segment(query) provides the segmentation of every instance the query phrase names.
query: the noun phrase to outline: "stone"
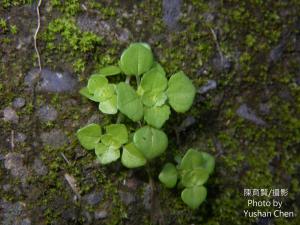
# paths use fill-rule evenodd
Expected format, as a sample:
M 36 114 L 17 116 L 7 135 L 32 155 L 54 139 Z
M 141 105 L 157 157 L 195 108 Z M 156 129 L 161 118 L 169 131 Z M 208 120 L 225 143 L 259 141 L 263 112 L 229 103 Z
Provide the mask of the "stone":
M 119 194 L 121 200 L 124 204 L 128 206 L 129 205 L 134 202 L 136 201 L 134 200 L 136 200 L 134 195 L 132 193 L 123 191 L 120 191 Z
M 52 146 L 54 148 L 59 148 L 63 146 L 68 143 L 68 139 L 67 137 L 62 130 L 58 129 L 54 129 L 49 132 L 43 132 L 41 135 L 41 139 L 44 145 Z
M 178 21 L 180 17 L 181 11 L 181 7 L 182 1 L 180 0 L 163 0 L 163 20 L 167 27 L 172 30 L 176 30 L 178 27 Z
M 242 104 L 237 110 L 236 112 L 238 116 L 239 116 L 256 124 L 257 125 L 262 125 L 262 126 L 266 125 L 266 122 L 257 116 L 253 110 L 249 108 L 246 104 Z
M 31 220 L 28 218 L 26 218 L 22 220 L 20 224 L 21 225 L 31 225 Z
M 103 198 L 103 193 L 101 192 L 94 192 L 89 194 L 88 194 L 83 197 L 83 198 L 87 203 L 91 205 L 95 205 L 99 203 Z
M 187 116 L 181 123 L 179 127 L 178 128 L 179 133 L 181 131 L 183 131 L 192 126 L 197 122 L 194 116 Z
M 37 113 L 38 113 L 38 115 L 39 119 L 43 122 L 47 122 L 56 120 L 58 114 L 55 108 L 50 105 L 45 105 L 41 107 L 40 107 Z
M 212 64 L 214 71 L 218 73 L 223 73 L 221 72 L 227 73 L 231 70 L 232 66 L 232 62 L 226 57 L 222 55 L 218 54 L 212 59 Z
M 152 193 L 153 191 L 151 185 L 147 184 L 144 189 L 143 198 L 143 204 L 146 210 L 150 210 L 151 209 Z
M 121 29 L 118 33 L 118 35 L 117 39 L 121 42 L 128 42 L 129 39 L 131 35 L 131 33 L 126 27 L 125 29 Z
M 105 219 L 108 215 L 107 211 L 105 210 L 101 210 L 99 211 L 95 211 L 94 216 L 96 220 Z
M 12 153 L 10 152 L 5 156 L 4 167 L 8 170 L 10 171 L 11 175 L 17 178 L 19 178 L 23 181 L 25 181 L 29 173 L 26 167 L 23 162 L 24 156 L 23 154 Z
M 21 97 L 18 97 L 14 99 L 12 103 L 12 106 L 16 109 L 23 108 L 21 107 L 25 106 L 26 101 L 25 100 L 25 99 Z
M 37 91 L 42 92 L 56 93 L 67 92 L 72 92 L 76 91 L 77 81 L 70 73 L 64 72 L 53 71 L 49 69 L 45 68 L 46 69 L 42 69 L 40 79 L 37 85 Z M 35 68 L 31 70 L 30 70 L 26 76 L 24 81 L 26 86 L 32 87 L 35 85 L 38 79 L 39 75 L 39 70 Z
M 24 133 L 20 132 L 18 132 L 14 137 L 15 144 L 16 143 L 24 143 L 27 138 L 27 137 Z
M 19 119 L 19 117 L 13 108 L 9 107 L 6 107 L 3 111 L 3 120 L 7 122 L 18 123 Z
M 98 113 L 93 114 L 89 119 L 88 118 L 87 124 L 96 123 L 98 123 L 96 124 L 100 123 L 100 114 Z
M 268 61 L 274 63 L 276 62 L 281 58 L 286 45 L 286 43 L 284 42 L 282 42 L 280 43 L 271 50 L 269 54 L 269 57 Z
M 39 175 L 41 176 L 45 176 L 48 172 L 48 170 L 46 166 L 45 165 L 42 160 L 37 157 L 34 160 L 33 167 L 34 171 Z
M 12 203 L 0 200 L 1 218 L 2 219 L 1 224 L 10 225 L 18 225 L 23 223 L 24 219 L 22 219 L 26 205 L 22 202 L 18 202 Z M 23 224 L 25 225 L 27 223 Z
M 207 93 L 209 91 L 217 88 L 217 82 L 214 80 L 208 80 L 207 83 L 202 86 L 198 89 L 198 93 L 203 94 Z
M 105 36 L 106 37 L 110 35 L 112 30 L 111 25 L 107 21 L 103 21 L 99 18 L 94 18 L 90 17 L 86 14 L 78 17 L 76 23 L 77 21 L 77 26 L 83 31 L 88 32 L 92 32 L 101 36 Z

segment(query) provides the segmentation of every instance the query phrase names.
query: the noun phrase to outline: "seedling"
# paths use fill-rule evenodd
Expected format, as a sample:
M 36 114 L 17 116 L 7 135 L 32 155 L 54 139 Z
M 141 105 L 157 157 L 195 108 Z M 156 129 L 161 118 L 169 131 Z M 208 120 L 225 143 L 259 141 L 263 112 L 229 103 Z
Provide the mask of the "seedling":
M 97 73 L 91 75 L 86 86 L 80 90 L 81 94 L 91 100 L 98 103 L 99 109 L 102 113 L 107 114 L 114 115 L 118 114 L 116 124 L 111 124 L 105 127 L 105 133 L 99 124 L 90 124 L 82 128 L 77 131 L 77 136 L 81 144 L 85 149 L 94 151 L 97 158 L 103 165 L 111 163 L 121 158 L 121 163 L 128 168 L 134 168 L 144 166 L 150 161 L 164 153 L 168 146 L 168 137 L 162 129 L 163 126 L 168 119 L 171 113 L 171 108 L 176 112 L 183 113 L 190 109 L 195 96 L 195 88 L 191 80 L 181 71 L 173 74 L 168 81 L 165 72 L 161 65 L 154 61 L 152 51 L 149 45 L 145 43 L 133 43 L 122 53 L 118 65 L 114 65 L 108 66 L 102 69 Z M 115 84 L 110 82 L 110 76 L 123 76 L 125 81 Z M 124 116 L 137 124 L 132 127 L 132 123 L 122 124 L 122 119 Z M 135 77 L 137 82 L 130 82 L 132 77 Z M 166 186 L 172 186 L 168 182 Z M 184 196 L 189 195 L 188 191 Z M 135 87 L 130 84 L 135 83 Z
M 182 200 L 190 207 L 194 209 L 198 208 L 202 202 L 206 199 L 207 191 L 204 185 L 213 171 L 215 166 L 215 160 L 210 154 L 192 149 L 189 149 L 186 153 L 182 160 L 179 160 L 177 167 L 171 163 L 166 163 L 159 175 L 159 180 L 168 188 L 174 188 L 177 183 L 178 188 L 183 189 L 181 196 Z

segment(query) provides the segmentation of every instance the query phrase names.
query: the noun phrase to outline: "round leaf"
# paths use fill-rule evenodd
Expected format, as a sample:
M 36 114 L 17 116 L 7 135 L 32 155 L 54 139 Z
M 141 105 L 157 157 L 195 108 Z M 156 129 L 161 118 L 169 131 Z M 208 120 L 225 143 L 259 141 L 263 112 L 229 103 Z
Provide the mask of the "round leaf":
M 102 143 L 97 143 L 95 146 L 95 152 L 96 156 L 100 157 L 106 150 L 107 152 L 108 147 L 106 146 Z
M 199 152 L 193 149 L 189 149 L 186 153 L 181 161 L 180 168 L 182 170 L 192 170 L 198 168 L 203 167 L 204 160 L 202 154 Z
M 165 74 L 161 72 L 161 70 L 157 68 L 154 68 L 144 74 L 142 78 L 140 86 L 141 86 L 145 93 L 146 92 L 150 92 L 154 93 L 163 92 L 167 87 L 168 82 L 166 76 L 165 78 Z
M 186 112 L 191 106 L 193 102 L 196 93 L 195 88 L 191 80 L 181 71 L 177 73 L 173 75 L 172 75 L 168 83 L 167 95 L 169 100 L 169 103 L 173 109 L 177 112 Z
M 166 121 L 167 121 L 171 112 L 169 106 L 165 105 L 158 107 L 145 108 L 144 117 L 145 121 L 150 125 L 159 129 L 160 128 L 162 127 L 165 122 Z
M 102 68 L 99 73 L 103 76 L 111 76 L 116 75 L 121 73 L 121 69 L 117 66 L 108 66 L 103 68 Z
M 103 101 L 99 103 L 99 110 L 104 113 L 107 114 L 116 114 L 118 112 L 117 105 L 117 96 L 115 95 L 113 95 L 110 99 Z
M 153 57 L 152 52 L 149 46 L 145 46 L 145 44 L 141 43 L 134 43 L 129 46 L 122 54 L 120 60 L 120 66 L 123 72 L 127 75 L 140 75 L 145 72 L 149 70 L 152 67 L 153 63 Z
M 176 167 L 171 163 L 166 163 L 163 168 L 159 175 L 159 179 L 167 188 L 171 188 L 175 187 L 175 186 L 177 182 L 178 176 Z
M 124 166 L 128 168 L 134 168 L 138 167 L 143 166 L 146 164 L 146 160 L 142 153 L 137 149 L 133 143 L 130 143 L 123 147 L 123 151 L 121 161 Z
M 120 158 L 120 151 L 119 149 L 115 149 L 113 148 L 107 147 L 106 151 L 105 151 L 100 155 L 98 156 L 97 154 L 97 157 L 101 164 L 106 165 L 104 164 L 108 164 L 115 161 L 119 158 Z
M 203 165 L 204 167 L 208 172 L 210 174 L 212 173 L 215 167 L 215 160 L 213 156 L 208 153 L 204 152 L 201 152 L 202 156 L 204 160 L 204 165 Z
M 208 179 L 209 178 L 209 174 L 207 170 L 203 168 L 197 168 L 197 169 L 185 171 L 182 176 L 182 184 L 186 187 L 190 187 L 203 185 Z
M 128 142 L 128 134 L 126 126 L 123 124 L 112 124 L 107 126 L 106 127 L 106 134 L 111 135 L 115 141 L 116 141 L 122 145 Z
M 100 75 L 93 75 L 89 78 L 87 87 L 89 92 L 91 93 L 89 94 L 94 94 L 95 90 L 99 88 L 101 88 L 107 85 L 108 84 L 108 80 L 104 77 Z
M 101 128 L 99 125 L 92 123 L 78 130 L 76 134 L 79 141 L 84 148 L 88 150 L 94 149 L 96 144 L 100 141 L 101 133 Z
M 207 194 L 207 191 L 205 187 L 203 186 L 196 186 L 194 187 L 186 188 L 182 191 L 181 196 L 182 200 L 191 208 L 194 209 L 198 208 L 201 204 L 206 198 Z
M 96 102 L 99 102 L 99 98 L 98 100 L 96 97 L 95 98 L 93 94 L 89 94 L 91 93 L 89 92 L 87 87 L 83 87 L 85 88 L 80 89 L 79 93 L 89 99 Z
M 99 102 L 108 100 L 108 99 L 112 98 L 113 95 L 115 95 L 115 85 L 111 84 L 107 84 L 103 86 L 95 89 L 94 93 L 94 97 L 98 100 L 99 100 Z
M 163 131 L 162 131 L 148 126 L 144 126 L 136 131 L 134 134 L 133 141 L 135 145 L 143 154 L 149 160 L 154 158 L 160 155 L 166 150 L 168 143 L 168 139 L 166 135 Z
M 127 84 L 123 82 L 122 82 L 118 84 L 116 88 L 117 92 L 117 105 L 119 110 L 129 118 L 134 121 L 136 121 L 140 120 L 143 116 L 143 106 L 140 98 L 132 87 Z
M 166 94 L 163 92 L 145 92 L 142 97 L 142 101 L 144 105 L 149 107 L 156 106 L 161 106 L 166 102 L 167 98 Z

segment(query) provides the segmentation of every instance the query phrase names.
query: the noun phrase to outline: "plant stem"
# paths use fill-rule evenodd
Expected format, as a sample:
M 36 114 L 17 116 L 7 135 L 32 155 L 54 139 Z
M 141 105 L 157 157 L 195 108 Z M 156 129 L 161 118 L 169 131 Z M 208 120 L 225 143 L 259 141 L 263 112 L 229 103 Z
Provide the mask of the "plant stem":
M 140 77 L 139 76 L 135 76 L 136 78 L 136 83 L 138 87 L 140 84 Z
M 116 123 L 118 124 L 122 122 L 124 118 L 124 115 L 120 112 L 119 111 Z
M 125 83 L 130 84 L 130 82 L 131 76 L 126 76 L 126 78 Z

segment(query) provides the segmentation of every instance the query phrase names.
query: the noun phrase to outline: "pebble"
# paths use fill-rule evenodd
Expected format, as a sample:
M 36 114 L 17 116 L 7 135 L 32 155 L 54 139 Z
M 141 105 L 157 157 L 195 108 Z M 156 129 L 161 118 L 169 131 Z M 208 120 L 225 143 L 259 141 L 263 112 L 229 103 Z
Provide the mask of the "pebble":
M 12 106 L 16 109 L 23 108 L 21 107 L 25 106 L 25 102 L 26 103 L 24 98 L 20 97 L 18 97 L 14 99 L 12 103 Z
M 180 0 L 163 0 L 163 20 L 167 27 L 172 30 L 176 30 L 178 27 L 178 21 L 180 17 L 181 11 L 181 5 L 182 1 Z
M 49 132 L 43 132 L 41 135 L 41 139 L 44 145 L 52 146 L 54 148 L 59 148 L 63 146 L 68 143 L 68 139 L 67 137 L 62 130 L 58 129 L 54 129 Z
M 10 170 L 12 176 L 22 179 L 24 181 L 29 173 L 26 167 L 23 162 L 24 156 L 23 154 L 12 153 L 8 153 L 5 157 L 4 166 L 7 170 Z
M 129 205 L 134 202 L 136 201 L 134 200 L 136 200 L 134 195 L 132 193 L 123 191 L 120 191 L 119 194 L 121 200 L 125 205 Z
M 95 205 L 99 203 L 103 198 L 103 193 L 101 192 L 94 192 L 89 194 L 88 194 L 83 197 L 83 198 L 87 203 L 91 205 Z
M 47 168 L 44 164 L 42 160 L 38 158 L 36 158 L 34 159 L 33 168 L 38 175 L 44 176 L 48 173 L 48 169 Z
M 246 104 L 242 104 L 237 110 L 236 112 L 239 116 L 256 124 L 257 125 L 266 125 L 266 122 L 257 116 L 253 110 L 249 108 Z
M 208 80 L 207 83 L 202 86 L 198 89 L 198 93 L 203 94 L 207 93 L 209 91 L 217 88 L 217 82 L 214 80 Z
M 40 80 L 38 83 L 37 87 L 37 91 L 44 92 L 55 93 L 68 92 L 72 92 L 76 91 L 77 81 L 70 73 L 65 72 L 53 71 L 49 69 L 42 69 L 41 74 Z M 39 69 L 31 69 L 25 77 L 24 81 L 26 86 L 33 87 L 37 81 L 39 75 L 38 70 Z
M 19 119 L 19 117 L 13 108 L 9 107 L 6 107 L 3 111 L 3 120 L 7 122 L 18 123 Z
M 52 121 L 56 120 L 58 114 L 55 108 L 50 105 L 46 105 L 41 107 L 40 107 L 38 111 L 38 116 L 41 121 L 46 122 Z
M 99 210 L 101 211 L 96 211 L 94 214 L 95 219 L 97 220 L 101 219 L 105 219 L 108 215 L 107 211 L 105 210 Z

